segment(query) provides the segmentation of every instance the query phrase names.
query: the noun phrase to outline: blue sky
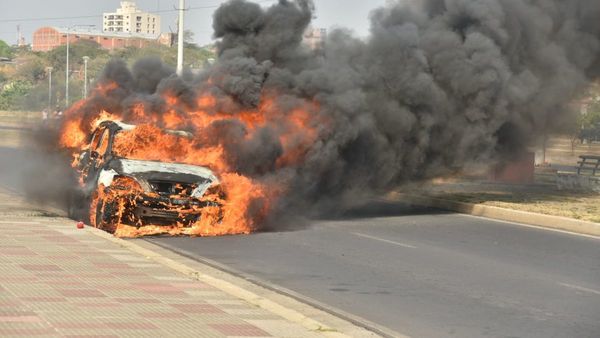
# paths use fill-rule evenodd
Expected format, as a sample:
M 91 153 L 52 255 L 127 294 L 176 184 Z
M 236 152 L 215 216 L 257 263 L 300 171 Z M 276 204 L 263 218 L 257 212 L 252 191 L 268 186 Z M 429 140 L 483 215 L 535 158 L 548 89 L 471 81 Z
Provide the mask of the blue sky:
M 113 12 L 119 5 L 120 0 L 54 0 L 50 1 L 32 0 L 20 0 L 16 1 L 0 0 L 0 38 L 10 44 L 15 44 L 17 33 L 16 25 L 20 25 L 22 33 L 27 43 L 31 43 L 33 32 L 38 28 L 44 26 L 65 26 L 79 24 L 95 24 L 100 30 L 102 23 L 102 12 Z M 369 22 L 368 18 L 371 10 L 384 4 L 386 0 L 314 0 L 317 9 L 316 13 L 317 17 L 313 22 L 313 26 L 323 28 L 342 27 L 351 28 L 359 37 L 368 35 Z M 216 7 L 226 0 L 186 0 L 186 7 L 193 8 L 186 13 L 186 28 L 194 32 L 196 42 L 202 45 L 212 42 L 212 15 Z M 159 11 L 162 18 L 162 32 L 176 31 L 176 9 L 179 0 L 137 0 L 137 6 L 146 11 Z M 276 0 L 260 0 L 261 4 L 265 6 L 276 2 Z M 57 19 L 68 17 L 68 19 Z

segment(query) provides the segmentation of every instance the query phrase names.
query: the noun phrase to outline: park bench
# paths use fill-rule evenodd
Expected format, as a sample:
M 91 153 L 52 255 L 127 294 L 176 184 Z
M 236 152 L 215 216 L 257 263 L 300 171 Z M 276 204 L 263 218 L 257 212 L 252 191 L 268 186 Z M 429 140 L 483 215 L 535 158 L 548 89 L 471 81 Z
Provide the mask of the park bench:
M 591 172 L 591 176 L 595 176 L 598 172 L 600 175 L 600 156 L 590 155 L 583 155 L 578 157 L 581 159 L 578 163 L 577 175 L 582 175 Z

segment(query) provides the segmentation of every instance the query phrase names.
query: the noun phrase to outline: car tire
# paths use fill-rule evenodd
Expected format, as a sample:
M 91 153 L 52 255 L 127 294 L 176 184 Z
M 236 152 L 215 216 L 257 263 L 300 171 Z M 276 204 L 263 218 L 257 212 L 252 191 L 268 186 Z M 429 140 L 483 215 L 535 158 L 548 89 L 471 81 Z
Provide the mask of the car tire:
M 118 206 L 116 201 L 107 201 L 100 199 L 97 204 L 96 208 L 95 227 L 110 233 L 114 233 L 118 224 L 118 217 L 114 215 L 117 210 Z

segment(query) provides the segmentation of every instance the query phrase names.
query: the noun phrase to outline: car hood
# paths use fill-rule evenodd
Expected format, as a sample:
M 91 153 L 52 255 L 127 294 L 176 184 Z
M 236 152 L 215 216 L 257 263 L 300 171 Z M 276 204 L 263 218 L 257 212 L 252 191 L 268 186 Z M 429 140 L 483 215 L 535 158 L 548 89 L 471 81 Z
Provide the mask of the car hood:
M 175 180 L 179 177 L 180 178 L 192 176 L 200 177 L 213 183 L 218 183 L 218 180 L 214 173 L 209 169 L 205 167 L 185 164 L 138 160 L 124 159 L 114 159 L 113 167 L 121 174 L 144 177 L 145 178 L 152 178 L 152 177 Z

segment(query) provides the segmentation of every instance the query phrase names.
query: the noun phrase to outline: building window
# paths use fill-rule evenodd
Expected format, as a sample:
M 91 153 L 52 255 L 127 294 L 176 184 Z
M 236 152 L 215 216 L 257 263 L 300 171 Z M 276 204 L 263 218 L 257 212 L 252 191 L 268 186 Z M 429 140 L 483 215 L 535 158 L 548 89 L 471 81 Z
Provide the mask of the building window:
M 141 21 L 142 19 L 142 17 L 141 16 L 137 16 L 136 19 L 137 21 Z

